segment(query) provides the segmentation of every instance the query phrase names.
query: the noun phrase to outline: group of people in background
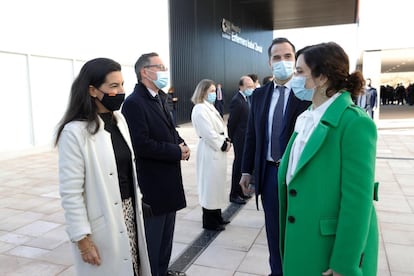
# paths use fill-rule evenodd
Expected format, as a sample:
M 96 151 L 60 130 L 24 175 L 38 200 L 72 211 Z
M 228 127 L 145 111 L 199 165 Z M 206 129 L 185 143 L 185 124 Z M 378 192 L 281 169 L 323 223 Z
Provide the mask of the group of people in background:
M 382 105 L 404 105 L 404 103 L 411 105 L 414 105 L 414 83 L 410 83 L 406 88 L 402 83 L 398 83 L 396 87 L 394 88 L 393 86 L 386 84 L 388 85 L 381 85 L 380 90 L 380 95 Z
M 378 252 L 378 228 L 373 200 L 377 198 L 377 185 L 374 181 L 377 131 L 373 121 L 364 110 L 352 102 L 364 93 L 364 78 L 359 71 L 350 73 L 348 56 L 338 44 L 331 42 L 308 46 L 298 51 L 287 38 L 275 38 L 268 49 L 268 66 L 273 75 L 260 85 L 256 74 L 241 76 L 238 89 L 231 101 L 227 126 L 223 118 L 224 111 L 217 104 L 223 97 L 220 85 L 209 79 L 203 79 L 196 86 L 191 99 L 194 105 L 191 120 L 199 140 L 197 146 L 196 177 L 203 228 L 221 232 L 230 221 L 223 219 L 222 210 L 228 202 L 244 204 L 254 193 L 257 207 L 263 206 L 271 275 L 332 275 L 337 276 L 376 275 Z M 174 101 L 173 90 L 169 92 L 170 96 L 162 90 L 167 84 L 169 74 L 160 56 L 155 53 L 142 54 L 135 64 L 137 83 L 132 93 L 125 99 L 124 82 L 119 64 L 111 59 L 99 58 L 86 62 L 73 82 L 68 107 L 57 129 L 56 143 L 59 153 L 59 171 L 60 191 L 69 237 L 72 242 L 76 270 L 79 275 L 185 276 L 185 272 L 168 270 L 171 253 L 177 211 L 187 207 L 181 171 L 181 162 L 190 159 L 191 151 L 176 129 L 176 122 L 168 105 Z M 232 148 L 234 155 L 230 195 L 226 195 L 226 180 L 227 154 Z

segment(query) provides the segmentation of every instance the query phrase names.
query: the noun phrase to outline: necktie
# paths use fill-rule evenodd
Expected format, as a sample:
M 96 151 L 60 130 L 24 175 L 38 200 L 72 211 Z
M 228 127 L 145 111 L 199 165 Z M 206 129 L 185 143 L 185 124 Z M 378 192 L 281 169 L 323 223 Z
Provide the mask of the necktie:
M 275 107 L 273 118 L 272 126 L 271 141 L 271 155 L 274 161 L 278 161 L 281 157 L 281 151 L 280 144 L 279 140 L 282 128 L 283 117 L 284 101 L 284 93 L 285 87 L 283 86 L 277 86 L 277 88 L 276 88 L 279 92 L 279 97 Z
M 217 100 L 222 100 L 222 91 L 220 87 L 218 87 L 216 92 L 217 96 Z
M 162 111 L 164 110 L 163 105 L 161 99 L 159 95 L 155 95 L 155 98 L 158 102 L 159 106 Z

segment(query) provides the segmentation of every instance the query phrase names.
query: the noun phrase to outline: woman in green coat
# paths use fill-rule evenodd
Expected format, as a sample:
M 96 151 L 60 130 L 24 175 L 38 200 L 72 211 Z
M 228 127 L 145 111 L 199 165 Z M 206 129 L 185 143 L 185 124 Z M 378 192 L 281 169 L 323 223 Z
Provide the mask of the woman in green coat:
M 376 186 L 374 182 L 377 132 L 374 122 L 368 117 L 366 112 L 353 104 L 352 98 L 360 94 L 364 85 L 364 78 L 359 71 L 349 74 L 349 60 L 343 49 L 335 43 L 331 42 L 306 47 L 297 53 L 296 73 L 292 81 L 292 88 L 298 98 L 312 101 L 312 106 L 298 117 L 295 128 L 279 168 L 279 187 L 281 248 L 284 276 L 308 275 L 313 276 L 321 275 L 348 276 L 375 276 L 377 269 L 378 245 L 378 230 L 376 214 L 373 201 L 376 196 Z

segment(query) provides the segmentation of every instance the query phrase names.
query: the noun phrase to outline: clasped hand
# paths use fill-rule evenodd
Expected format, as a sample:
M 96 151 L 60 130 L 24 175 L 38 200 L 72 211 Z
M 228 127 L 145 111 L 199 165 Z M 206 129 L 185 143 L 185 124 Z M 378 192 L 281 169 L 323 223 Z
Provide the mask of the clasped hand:
M 249 187 L 249 185 L 251 181 L 251 175 L 247 174 L 243 174 L 241 177 L 239 184 L 241 186 L 242 190 L 245 195 L 250 195 L 253 191 Z
M 181 151 L 181 160 L 189 160 L 190 156 L 190 150 L 188 146 L 183 142 L 184 143 L 179 144 Z

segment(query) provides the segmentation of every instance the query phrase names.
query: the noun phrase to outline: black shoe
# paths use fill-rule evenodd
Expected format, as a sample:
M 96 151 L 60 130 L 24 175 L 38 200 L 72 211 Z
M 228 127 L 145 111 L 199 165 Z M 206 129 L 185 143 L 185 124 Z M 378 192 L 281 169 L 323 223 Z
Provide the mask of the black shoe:
M 225 227 L 223 225 L 220 225 L 216 226 L 212 226 L 214 227 L 208 226 L 203 226 L 204 229 L 208 230 L 217 231 L 221 231 L 225 230 Z
M 166 274 L 166 276 L 186 276 L 186 273 L 184 272 L 178 271 L 168 270 Z
M 246 204 L 246 200 L 245 200 L 239 196 L 235 197 L 230 197 L 230 202 L 237 204 Z

